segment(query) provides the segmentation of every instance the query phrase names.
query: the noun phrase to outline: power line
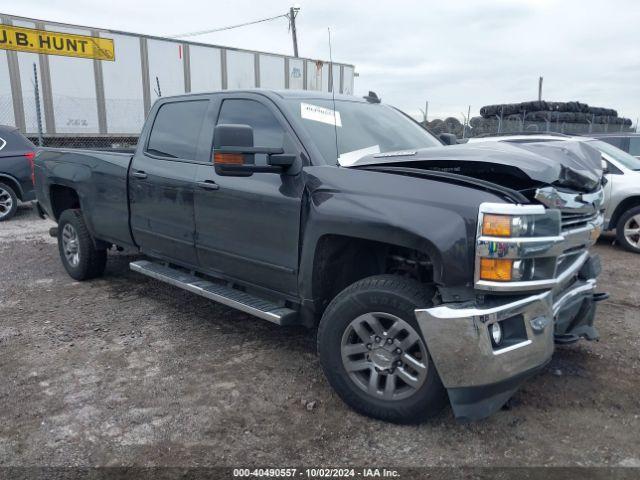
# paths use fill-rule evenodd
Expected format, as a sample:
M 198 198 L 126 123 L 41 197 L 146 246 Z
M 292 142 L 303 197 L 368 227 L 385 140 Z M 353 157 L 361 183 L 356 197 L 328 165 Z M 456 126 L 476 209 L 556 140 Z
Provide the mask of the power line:
M 289 14 L 282 14 L 277 16 L 276 16 L 253 21 L 235 25 L 200 31 L 192 32 L 176 35 L 169 37 L 170 38 L 182 38 L 195 36 L 223 31 L 237 28 L 251 25 L 265 22 L 275 20 L 279 18 L 289 18 Z

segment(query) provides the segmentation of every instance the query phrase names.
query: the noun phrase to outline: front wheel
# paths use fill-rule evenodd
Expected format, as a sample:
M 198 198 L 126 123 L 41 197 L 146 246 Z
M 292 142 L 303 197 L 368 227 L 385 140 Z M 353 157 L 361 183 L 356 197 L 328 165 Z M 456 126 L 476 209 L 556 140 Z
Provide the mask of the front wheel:
M 73 278 L 80 281 L 95 278 L 101 276 L 105 269 L 107 257 L 106 249 L 97 249 L 84 221 L 81 210 L 64 210 L 58 219 L 58 244 L 61 260 L 68 274 Z
M 446 403 L 446 393 L 430 356 L 416 320 L 414 309 L 431 306 L 434 293 L 432 289 L 415 281 L 394 275 L 379 275 L 358 281 L 339 293 L 326 309 L 318 328 L 318 350 L 322 367 L 331 385 L 342 399 L 355 410 L 367 416 L 397 423 L 419 423 L 438 413 Z
M 627 250 L 636 253 L 640 253 L 640 207 L 636 207 L 629 210 L 622 215 L 618 221 L 616 235 L 617 233 L 617 239 L 621 246 Z

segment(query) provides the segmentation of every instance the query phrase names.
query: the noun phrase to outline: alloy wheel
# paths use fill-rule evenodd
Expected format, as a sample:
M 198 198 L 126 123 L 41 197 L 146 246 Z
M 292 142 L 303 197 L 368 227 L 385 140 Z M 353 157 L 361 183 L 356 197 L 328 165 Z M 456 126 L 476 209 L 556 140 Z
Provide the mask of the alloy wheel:
M 640 248 L 640 214 L 629 218 L 624 226 L 624 234 L 625 238 L 629 244 L 637 248 Z
M 394 315 L 381 312 L 373 312 L 359 316 L 350 323 L 343 334 L 341 346 L 341 353 L 343 365 L 350 378 L 361 390 L 374 397 L 385 400 L 400 400 L 409 397 L 418 391 L 426 380 L 428 368 L 428 357 L 425 344 L 417 332 L 409 323 Z
M 10 193 L 5 189 L 0 187 L 0 218 L 3 218 L 8 215 L 11 211 L 13 207 L 13 199 Z
M 63 226 L 62 236 L 63 252 L 68 263 L 73 267 L 77 267 L 80 261 L 80 256 L 79 241 L 77 233 L 75 229 L 72 225 L 67 223 Z

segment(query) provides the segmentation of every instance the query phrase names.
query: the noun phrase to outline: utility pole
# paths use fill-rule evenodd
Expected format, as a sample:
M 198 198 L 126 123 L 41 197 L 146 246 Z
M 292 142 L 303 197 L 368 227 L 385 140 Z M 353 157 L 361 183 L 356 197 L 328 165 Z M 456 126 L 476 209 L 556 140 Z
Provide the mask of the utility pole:
M 43 135 L 41 115 L 40 100 L 39 87 L 38 78 L 38 74 L 35 61 L 33 64 L 34 80 L 34 88 L 35 102 L 36 114 L 38 133 L 38 144 L 41 148 L 43 145 Z
M 543 77 L 541 76 L 539 77 L 538 94 L 538 100 L 541 101 L 542 99 L 542 93 Z
M 292 34 L 293 45 L 294 53 L 294 57 L 299 57 L 298 53 L 297 34 L 295 20 L 296 16 L 300 9 L 298 6 L 291 6 L 289 14 L 290 27 Z

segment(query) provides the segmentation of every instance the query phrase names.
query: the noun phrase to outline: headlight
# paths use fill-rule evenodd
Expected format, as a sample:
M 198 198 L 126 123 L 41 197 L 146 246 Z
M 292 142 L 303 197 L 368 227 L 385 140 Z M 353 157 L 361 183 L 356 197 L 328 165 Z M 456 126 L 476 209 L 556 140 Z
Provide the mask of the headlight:
M 515 284 L 550 279 L 554 274 L 556 261 L 555 254 L 550 252 L 553 247 L 564 240 L 561 234 L 561 222 L 560 211 L 545 208 L 541 205 L 519 205 L 484 203 L 480 206 L 476 250 L 476 286 L 490 286 L 499 283 Z
M 557 236 L 560 232 L 560 215 L 559 211 L 554 210 L 545 211 L 539 215 L 514 215 L 492 214 L 487 213 L 482 216 L 482 220 L 481 235 L 489 237 L 510 237 L 514 238 L 523 237 L 534 237 Z

